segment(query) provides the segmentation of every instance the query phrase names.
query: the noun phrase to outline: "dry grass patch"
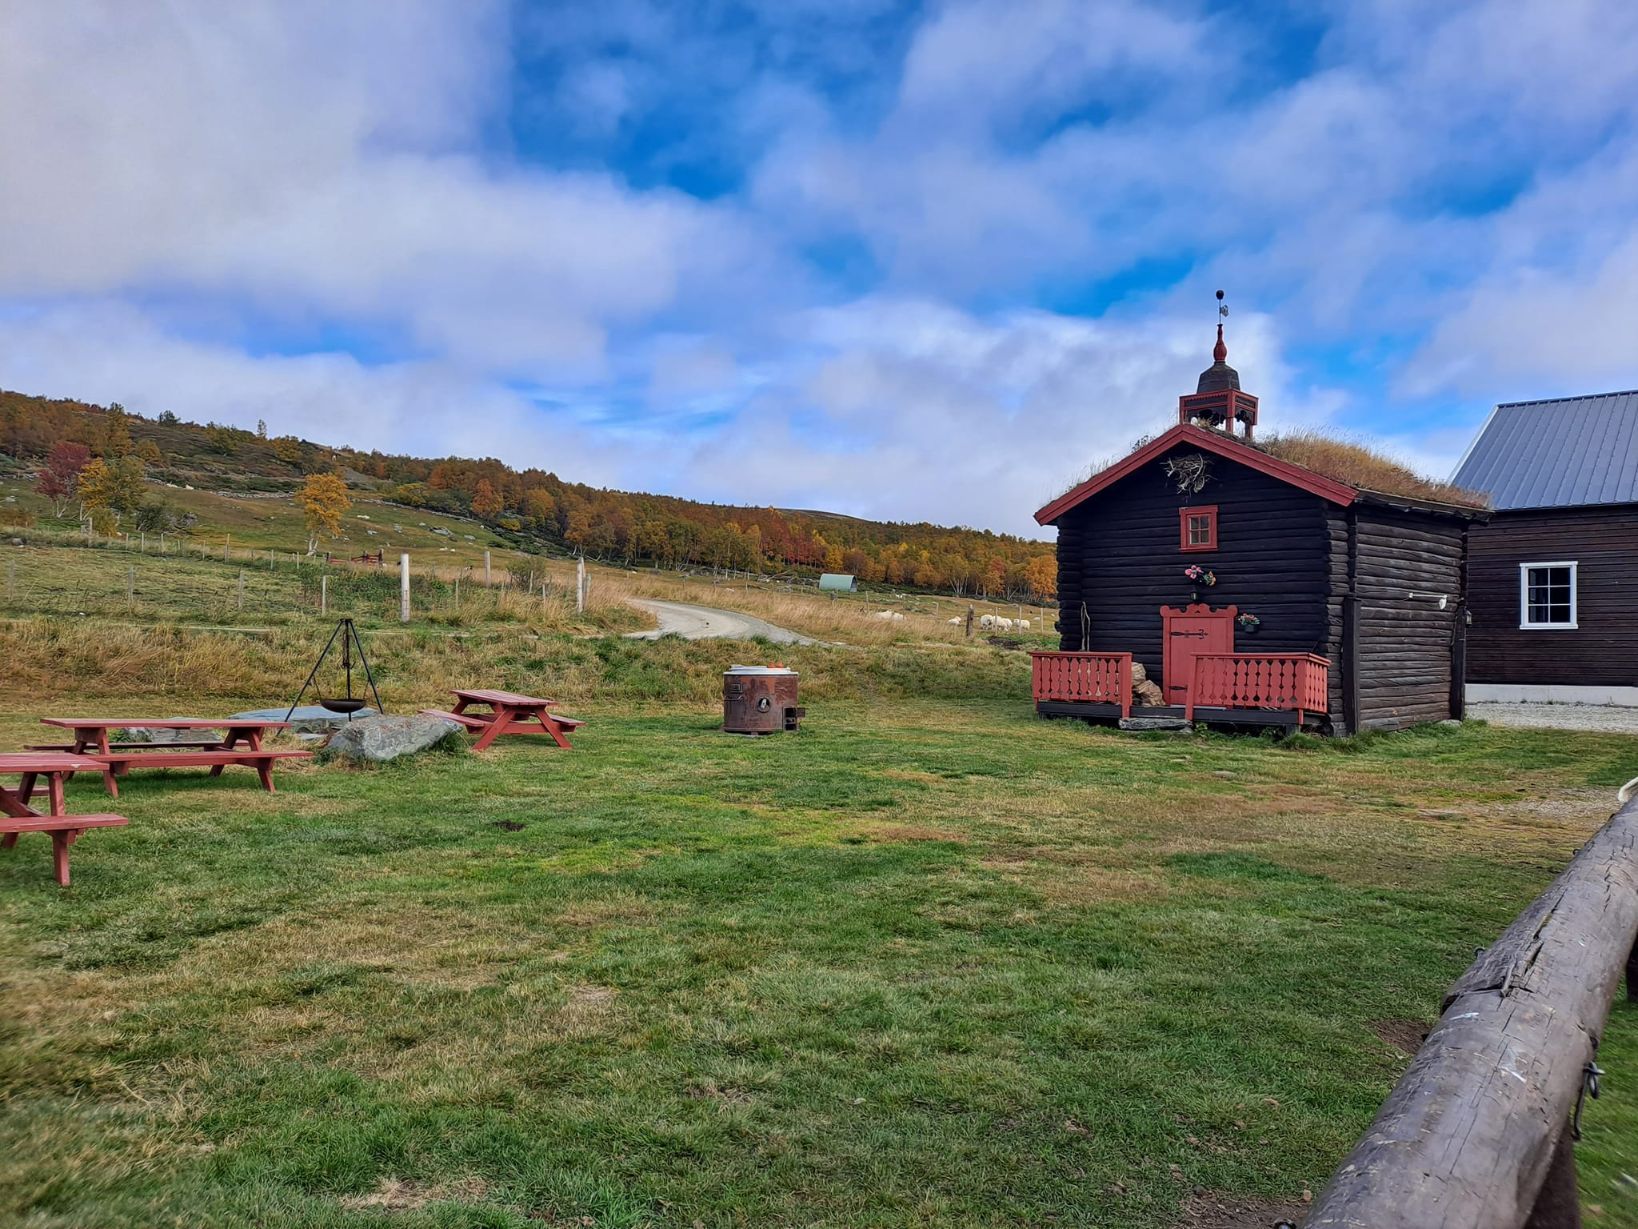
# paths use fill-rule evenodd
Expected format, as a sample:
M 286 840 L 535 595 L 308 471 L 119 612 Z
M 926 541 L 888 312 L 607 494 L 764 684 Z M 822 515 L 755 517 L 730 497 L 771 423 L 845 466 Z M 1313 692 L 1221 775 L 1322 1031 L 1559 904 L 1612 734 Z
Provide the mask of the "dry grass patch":
M 344 1196 L 339 1201 L 342 1207 L 350 1211 L 375 1211 L 400 1212 L 421 1210 L 430 1204 L 443 1202 L 466 1203 L 480 1203 L 487 1197 L 488 1185 L 480 1178 L 473 1176 L 446 1183 L 426 1183 L 384 1176 L 373 1191 L 363 1194 Z

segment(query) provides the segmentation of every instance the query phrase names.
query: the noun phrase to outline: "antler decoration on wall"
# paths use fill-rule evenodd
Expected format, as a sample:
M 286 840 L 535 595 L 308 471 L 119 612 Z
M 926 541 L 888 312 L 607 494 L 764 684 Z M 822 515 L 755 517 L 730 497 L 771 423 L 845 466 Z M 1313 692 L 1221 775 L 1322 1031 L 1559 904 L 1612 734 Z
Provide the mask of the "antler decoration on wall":
M 1168 459 L 1164 465 L 1165 473 L 1175 484 L 1178 491 L 1184 494 L 1196 494 L 1203 490 L 1210 479 L 1210 460 L 1202 454 L 1194 453 Z

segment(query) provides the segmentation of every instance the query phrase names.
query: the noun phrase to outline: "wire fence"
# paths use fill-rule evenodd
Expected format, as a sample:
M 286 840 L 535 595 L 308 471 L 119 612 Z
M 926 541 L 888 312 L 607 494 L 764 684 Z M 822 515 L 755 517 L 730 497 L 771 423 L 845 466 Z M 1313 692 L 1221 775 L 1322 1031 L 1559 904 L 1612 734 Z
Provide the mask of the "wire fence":
M 278 625 L 305 618 L 346 616 L 373 623 L 400 622 L 406 593 L 397 555 L 389 555 L 376 564 L 266 549 L 155 537 L 52 541 L 36 534 L 13 539 L 0 564 L 0 598 L 11 615 L 89 616 L 211 625 Z M 418 566 L 410 560 L 406 603 L 411 621 L 450 625 L 503 622 L 557 626 L 574 620 L 578 614 L 573 584 L 567 585 L 542 562 L 504 566 L 442 563 Z

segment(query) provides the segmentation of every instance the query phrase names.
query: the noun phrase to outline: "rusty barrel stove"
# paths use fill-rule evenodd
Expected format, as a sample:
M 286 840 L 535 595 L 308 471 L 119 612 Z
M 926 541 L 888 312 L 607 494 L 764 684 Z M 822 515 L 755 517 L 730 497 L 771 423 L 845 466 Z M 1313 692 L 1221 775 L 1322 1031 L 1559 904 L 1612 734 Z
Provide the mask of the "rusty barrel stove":
M 760 735 L 796 729 L 806 710 L 797 706 L 799 677 L 797 672 L 780 665 L 758 666 L 733 665 L 724 675 L 723 701 L 724 707 L 723 729 L 730 733 Z

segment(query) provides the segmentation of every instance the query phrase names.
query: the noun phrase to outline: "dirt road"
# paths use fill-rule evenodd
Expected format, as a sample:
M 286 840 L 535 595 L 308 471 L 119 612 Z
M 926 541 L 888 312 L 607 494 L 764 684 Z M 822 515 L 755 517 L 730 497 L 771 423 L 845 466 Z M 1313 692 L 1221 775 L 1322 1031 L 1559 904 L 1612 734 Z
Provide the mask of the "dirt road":
M 634 598 L 632 604 L 649 611 L 659 619 L 659 628 L 628 634 L 629 638 L 656 639 L 665 634 L 675 634 L 687 639 L 725 638 L 744 639 L 762 637 L 775 643 L 792 644 L 812 644 L 817 642 L 809 638 L 754 617 L 736 612 L 677 602 Z

